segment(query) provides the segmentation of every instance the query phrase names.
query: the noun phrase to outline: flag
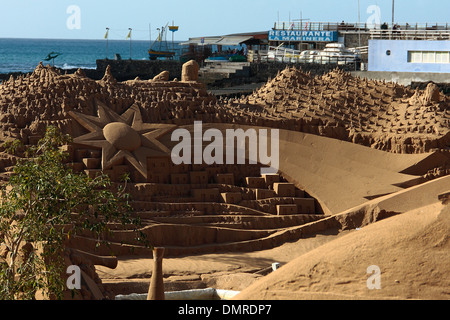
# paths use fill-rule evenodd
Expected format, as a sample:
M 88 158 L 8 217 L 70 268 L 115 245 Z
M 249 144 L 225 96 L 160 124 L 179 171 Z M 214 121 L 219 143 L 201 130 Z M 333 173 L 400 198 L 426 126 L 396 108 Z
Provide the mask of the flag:
M 126 39 L 130 39 L 131 37 L 131 32 L 133 31 L 130 30 L 128 35 L 127 35 Z
M 106 32 L 104 38 L 105 39 L 107 39 L 109 34 L 109 30 L 107 31 Z

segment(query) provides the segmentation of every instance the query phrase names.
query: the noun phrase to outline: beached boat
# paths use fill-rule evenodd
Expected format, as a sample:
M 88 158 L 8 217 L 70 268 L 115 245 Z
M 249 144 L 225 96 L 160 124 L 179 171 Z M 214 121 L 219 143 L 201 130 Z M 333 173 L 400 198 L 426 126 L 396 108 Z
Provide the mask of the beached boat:
M 230 62 L 247 62 L 247 57 L 243 55 L 237 54 L 236 55 L 232 55 L 229 59 Z
M 314 57 L 314 62 L 319 63 L 325 64 L 330 63 L 345 64 L 357 62 L 361 60 L 361 54 L 357 51 L 346 48 L 343 44 L 339 43 L 331 43 L 326 45 L 326 46 L 323 50 L 318 52 L 318 56 Z
M 205 62 L 247 62 L 247 57 L 242 55 L 238 55 L 236 54 L 234 55 L 215 56 L 211 56 L 206 59 Z
M 285 48 L 282 43 L 282 45 L 276 47 L 270 46 L 268 52 L 268 61 L 287 62 L 295 62 L 299 60 L 300 58 L 301 51 L 292 49 L 290 48 Z
M 309 50 L 301 51 L 283 47 L 282 45 L 277 47 L 269 47 L 268 56 L 269 61 L 292 62 L 290 63 L 299 62 L 306 63 L 329 64 L 329 63 L 336 64 L 343 64 L 354 63 L 361 60 L 361 53 L 357 50 L 346 48 L 343 44 L 337 43 L 330 43 L 322 50 Z
M 214 61 L 220 62 L 229 61 L 229 56 L 212 56 L 208 57 L 205 61 L 206 62 L 216 62 Z

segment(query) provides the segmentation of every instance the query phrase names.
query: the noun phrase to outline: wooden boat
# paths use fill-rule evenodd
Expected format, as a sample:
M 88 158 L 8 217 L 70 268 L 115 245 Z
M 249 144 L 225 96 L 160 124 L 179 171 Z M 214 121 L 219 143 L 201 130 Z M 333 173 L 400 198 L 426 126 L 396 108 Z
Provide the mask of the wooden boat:
M 151 49 L 148 51 L 150 60 L 156 60 L 159 58 L 166 58 L 171 59 L 175 56 L 175 52 L 165 51 L 159 51 L 151 50 Z
M 175 56 L 175 52 L 174 52 L 167 50 L 163 50 L 162 47 L 163 41 L 165 44 L 166 49 L 168 49 L 167 41 L 162 39 L 165 38 L 165 33 L 167 28 L 167 24 L 166 26 L 161 28 L 158 38 L 154 41 L 152 45 L 148 51 L 150 60 L 157 60 L 158 58 L 162 58 L 171 59 Z M 160 44 L 159 45 L 159 49 L 154 49 L 156 43 Z

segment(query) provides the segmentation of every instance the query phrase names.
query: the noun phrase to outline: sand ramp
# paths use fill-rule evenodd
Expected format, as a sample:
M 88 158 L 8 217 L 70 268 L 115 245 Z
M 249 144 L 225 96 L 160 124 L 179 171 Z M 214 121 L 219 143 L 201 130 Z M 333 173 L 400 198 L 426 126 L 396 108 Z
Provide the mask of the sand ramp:
M 436 202 L 427 205 L 361 228 L 300 256 L 275 272 L 258 281 L 238 295 L 235 299 L 449 299 L 447 275 L 450 270 L 448 254 L 449 246 L 448 236 L 450 229 L 450 207 Z M 430 191 L 434 195 L 433 189 L 438 186 L 436 190 L 450 186 L 448 177 L 417 189 L 422 194 Z M 389 200 L 401 202 L 406 193 L 391 196 Z M 369 278 L 379 271 L 380 278 Z M 417 202 L 411 201 L 412 205 L 421 203 L 422 199 Z M 387 203 L 387 199 L 380 203 L 380 207 Z M 409 193 L 412 200 L 415 191 Z M 378 283 L 380 288 L 375 288 Z
M 415 174 L 424 174 L 442 160 L 433 153 L 419 154 L 394 154 L 381 151 L 339 140 L 305 133 L 279 129 L 279 136 L 279 168 L 281 172 L 290 182 L 295 183 L 298 188 L 304 190 L 317 199 L 325 214 L 335 214 L 365 202 L 376 197 L 399 191 L 404 187 L 413 185 L 426 181 L 419 176 L 400 173 L 409 171 Z M 225 136 L 228 129 L 241 129 L 245 130 L 254 129 L 259 133 L 259 129 L 271 129 L 269 128 L 223 124 L 203 124 L 203 130 L 214 128 L 221 130 Z M 182 126 L 187 129 L 194 135 L 193 126 Z M 163 140 L 166 144 L 170 145 L 170 135 Z

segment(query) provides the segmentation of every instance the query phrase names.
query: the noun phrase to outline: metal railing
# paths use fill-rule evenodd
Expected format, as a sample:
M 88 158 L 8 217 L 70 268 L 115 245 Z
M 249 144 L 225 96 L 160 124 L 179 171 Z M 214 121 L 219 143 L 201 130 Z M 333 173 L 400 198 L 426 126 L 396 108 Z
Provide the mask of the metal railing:
M 386 30 L 370 30 L 370 38 L 373 39 L 398 40 L 450 40 L 450 30 L 405 30 L 399 29 L 395 30 Z
M 339 23 L 335 22 L 309 22 L 305 21 L 301 22 L 295 21 L 289 22 L 274 22 L 274 30 L 293 30 L 316 31 L 343 31 L 341 32 L 350 31 L 369 31 L 373 29 L 381 29 L 381 25 L 377 24 L 357 23 L 347 23 L 343 22 Z M 443 31 L 442 30 L 450 31 L 450 27 L 449 23 L 419 23 L 411 24 L 405 23 L 407 24 L 399 24 L 400 29 L 405 30 Z M 387 29 L 393 30 L 393 26 L 386 23 Z
M 322 55 L 300 55 L 300 51 L 286 48 L 271 47 L 266 51 L 261 51 L 255 52 L 250 49 L 247 57 L 249 62 L 258 63 L 268 63 L 272 62 L 291 63 L 315 64 L 319 64 L 326 65 L 324 64 L 345 65 L 350 65 L 354 64 L 359 65 L 361 64 L 361 60 L 351 55 L 330 56 Z
M 306 56 L 282 56 L 270 57 L 268 54 L 265 58 L 265 61 L 261 60 L 261 62 L 272 62 L 293 63 L 314 64 L 331 65 L 329 64 L 342 65 L 348 65 L 356 63 L 361 63 L 361 61 L 356 59 L 352 56 L 327 56 L 319 55 L 310 57 Z
M 369 46 L 364 46 L 360 47 L 357 47 L 353 49 L 357 51 L 362 55 L 364 54 L 368 54 L 368 52 Z
M 275 30 L 292 30 L 315 31 L 339 31 L 364 29 L 367 28 L 367 24 L 352 24 L 329 22 L 275 22 L 274 27 Z

